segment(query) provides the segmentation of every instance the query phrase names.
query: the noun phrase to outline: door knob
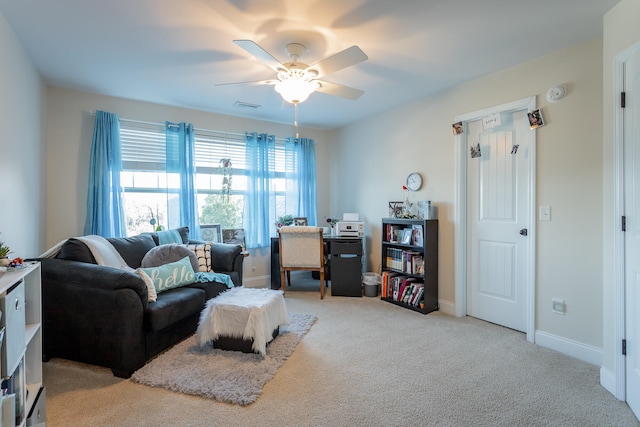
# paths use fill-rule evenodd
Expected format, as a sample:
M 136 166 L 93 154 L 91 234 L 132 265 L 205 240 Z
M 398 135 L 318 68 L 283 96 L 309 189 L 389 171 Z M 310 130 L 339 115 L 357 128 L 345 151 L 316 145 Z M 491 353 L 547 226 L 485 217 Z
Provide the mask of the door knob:
M 528 230 L 525 228 L 524 228 L 519 231 L 519 234 L 523 236 L 527 236 L 528 234 Z

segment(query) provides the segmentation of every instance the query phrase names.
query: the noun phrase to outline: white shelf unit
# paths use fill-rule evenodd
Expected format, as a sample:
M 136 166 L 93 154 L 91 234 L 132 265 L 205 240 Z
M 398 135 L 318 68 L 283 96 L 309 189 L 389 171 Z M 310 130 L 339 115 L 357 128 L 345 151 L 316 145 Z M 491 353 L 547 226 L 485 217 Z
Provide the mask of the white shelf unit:
M 17 373 L 5 371 L 11 369 L 6 362 L 7 354 L 19 354 L 23 371 L 21 375 L 24 379 L 24 387 L 17 387 L 16 402 L 24 402 L 23 408 L 15 410 L 16 420 L 12 425 L 23 426 L 45 426 L 46 413 L 45 408 L 46 400 L 43 384 L 42 355 L 42 332 L 41 287 L 41 270 L 39 262 L 29 262 L 22 268 L 6 272 L 0 279 L 0 309 L 3 313 L 0 319 L 0 324 L 6 329 L 2 345 L 1 357 L 3 361 L 1 374 L 3 381 Z M 3 420 L 7 420 L 3 411 Z M 22 290 L 25 294 L 22 301 Z

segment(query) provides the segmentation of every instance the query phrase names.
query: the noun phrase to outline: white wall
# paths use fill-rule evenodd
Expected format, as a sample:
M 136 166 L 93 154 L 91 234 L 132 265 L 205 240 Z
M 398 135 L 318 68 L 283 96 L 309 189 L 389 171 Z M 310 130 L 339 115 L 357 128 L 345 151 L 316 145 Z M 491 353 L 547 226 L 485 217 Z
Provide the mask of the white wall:
M 603 340 L 604 356 L 602 369 L 603 383 L 610 391 L 615 393 L 615 356 L 620 353 L 620 342 L 616 342 L 614 331 L 614 316 L 619 315 L 615 310 L 613 297 L 614 291 L 614 237 L 619 231 L 619 219 L 614 218 L 615 171 L 614 166 L 614 132 L 613 113 L 617 107 L 618 94 L 614 94 L 614 61 L 616 56 L 640 42 L 640 3 L 636 0 L 623 0 L 604 17 L 603 47 L 603 98 L 604 102 L 603 115 L 603 204 L 603 251 L 605 255 L 603 263 L 603 326 L 604 336 Z
M 43 133 L 45 88 L 36 68 L 2 14 L 0 14 L 0 106 L 0 189 L 0 240 L 9 245 L 13 252 L 10 257 L 33 257 L 39 255 L 44 242 L 44 196 L 43 185 L 45 173 Z
M 381 218 L 388 216 L 387 201 L 403 199 L 402 186 L 408 173 L 416 170 L 426 177 L 426 185 L 412 197 L 416 200 L 431 200 L 438 209 L 440 224 L 439 295 L 442 305 L 451 307 L 455 303 L 454 290 L 454 140 L 450 126 L 455 116 L 534 95 L 548 124 L 537 130 L 537 202 L 552 207 L 552 221 L 537 223 L 536 310 L 536 331 L 550 341 L 576 344 L 574 348 L 587 349 L 591 363 L 600 363 L 602 343 L 602 211 L 601 121 L 602 113 L 602 41 L 598 39 L 569 48 L 466 84 L 344 128 L 337 132 L 331 167 L 332 185 L 331 202 L 336 211 L 361 212 L 367 224 L 368 269 L 378 270 L 380 263 Z M 550 104 L 544 99 L 547 89 L 558 84 L 567 84 L 569 95 L 560 103 Z M 551 297 L 559 297 L 566 301 L 567 313 L 563 316 L 551 313 Z
M 88 172 L 94 122 L 94 118 L 90 112 L 100 110 L 117 113 L 120 118 L 157 123 L 162 123 L 166 120 L 192 123 L 195 128 L 239 133 L 251 131 L 271 133 L 279 137 L 290 137 L 293 133 L 293 126 L 259 121 L 143 102 L 57 88 L 49 86 L 47 94 L 48 109 L 46 138 L 48 151 L 47 162 L 47 176 L 46 243 L 48 248 L 66 238 L 83 234 L 86 215 Z M 329 206 L 329 187 L 327 178 L 329 171 L 329 132 L 300 128 L 300 136 L 317 140 L 318 216 Z M 257 250 L 250 250 L 250 256 L 245 259 L 245 283 L 250 286 L 266 285 L 270 269 L 270 256 L 269 247 Z

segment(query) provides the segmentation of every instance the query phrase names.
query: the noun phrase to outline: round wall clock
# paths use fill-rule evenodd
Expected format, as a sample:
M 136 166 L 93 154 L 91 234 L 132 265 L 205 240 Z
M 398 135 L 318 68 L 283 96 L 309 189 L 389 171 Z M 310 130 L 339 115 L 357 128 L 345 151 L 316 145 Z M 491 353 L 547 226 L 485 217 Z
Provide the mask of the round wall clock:
M 406 181 L 406 185 L 408 189 L 412 191 L 416 191 L 420 189 L 423 181 L 421 175 L 417 172 L 413 172 L 408 175 Z

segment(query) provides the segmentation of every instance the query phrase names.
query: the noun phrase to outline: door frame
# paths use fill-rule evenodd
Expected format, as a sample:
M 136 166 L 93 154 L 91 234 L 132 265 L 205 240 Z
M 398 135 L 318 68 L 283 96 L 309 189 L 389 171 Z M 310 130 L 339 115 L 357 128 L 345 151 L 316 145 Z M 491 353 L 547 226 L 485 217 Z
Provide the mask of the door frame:
M 625 236 L 620 223 L 621 219 L 625 214 L 624 206 L 625 190 L 624 149 L 625 144 L 624 135 L 624 112 L 620 105 L 619 97 L 624 88 L 625 81 L 624 70 L 624 65 L 640 47 L 639 42 L 615 56 L 613 67 L 613 98 L 612 102 L 613 108 L 613 175 L 614 187 L 613 196 L 614 200 L 612 220 L 610 224 L 613 238 L 613 252 L 611 260 L 613 267 L 613 324 L 614 350 L 626 338 L 626 302 L 625 291 L 626 286 L 625 269 Z M 614 388 L 613 393 L 618 399 L 626 401 L 626 358 L 619 349 L 614 351 Z
M 531 111 L 536 109 L 536 97 L 532 96 L 500 105 L 456 116 L 454 122 L 463 122 L 464 133 L 455 136 L 455 202 L 456 206 L 454 222 L 455 238 L 455 314 L 458 318 L 467 315 L 467 192 L 467 148 L 465 140 L 466 122 L 479 119 L 494 113 L 524 110 Z M 536 133 L 533 131 L 529 155 L 529 211 L 528 237 L 527 242 L 529 253 L 525 276 L 526 302 L 527 311 L 526 316 L 526 336 L 528 342 L 535 342 L 535 275 L 536 207 Z

